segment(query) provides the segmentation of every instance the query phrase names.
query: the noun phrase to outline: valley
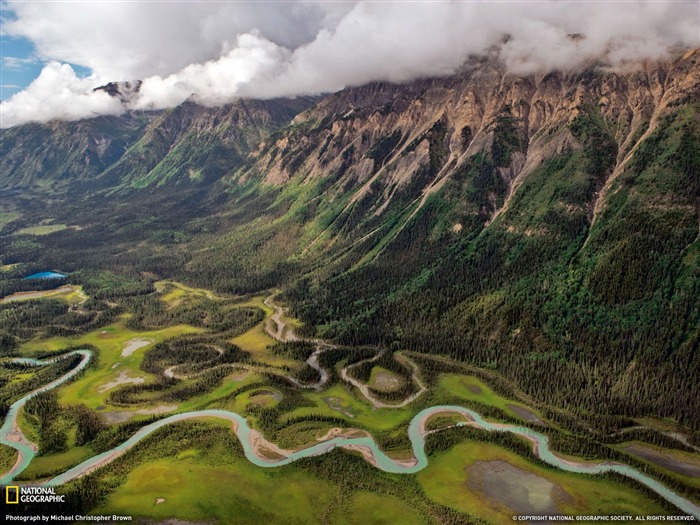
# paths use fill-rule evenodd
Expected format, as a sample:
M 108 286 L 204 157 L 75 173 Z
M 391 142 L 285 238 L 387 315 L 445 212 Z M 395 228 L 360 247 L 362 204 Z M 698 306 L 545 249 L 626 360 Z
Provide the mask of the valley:
M 578 71 L 514 75 L 496 59 L 472 57 L 455 73 L 400 83 L 373 82 L 322 95 L 257 100 L 242 98 L 212 108 L 189 100 L 171 109 L 135 109 L 68 122 L 31 123 L 0 130 L 0 402 L 4 422 L 0 460 L 3 483 L 54 485 L 66 498 L 65 513 L 125 514 L 144 524 L 181 520 L 198 523 L 417 523 L 424 524 L 507 523 L 518 514 L 659 516 L 700 515 L 700 51 L 694 49 L 618 71 L 590 65 Z M 26 504 L 21 511 L 53 511 Z
M 205 516 L 185 502 L 197 497 L 206 502 L 208 484 L 244 478 L 261 492 L 272 493 L 287 504 L 275 503 L 270 510 L 279 523 L 299 518 L 297 505 L 314 499 L 307 522 L 343 523 L 338 509 L 369 497 L 362 487 L 379 487 L 388 491 L 383 512 L 394 518 L 408 511 L 418 523 L 440 522 L 449 515 L 458 521 L 479 518 L 498 523 L 519 512 L 660 514 L 679 507 L 682 512 L 699 515 L 697 488 L 691 471 L 663 476 L 668 465 L 633 462 L 641 447 L 633 441 L 609 446 L 627 453 L 601 463 L 588 456 L 585 461 L 550 450 L 548 442 L 564 429 L 542 417 L 523 393 L 499 394 L 491 387 L 502 380 L 491 374 L 450 362 L 450 372 L 439 372 L 428 357 L 379 349 L 340 347 L 296 334 L 299 325 L 275 297 L 229 298 L 169 281 L 155 284 L 154 299 L 167 309 L 221 311 L 259 311 L 246 322 L 223 332 L 179 324 L 148 331 L 135 331 L 123 325 L 132 314 L 126 312 L 118 322 L 75 338 L 58 338 L 29 341 L 19 348 L 20 357 L 1 360 L 5 374 L 23 370 L 20 381 L 30 381 L 33 372 L 78 354 L 79 363 L 11 406 L 0 436 L 5 457 L 10 447 L 18 449 L 14 466 L 3 473 L 3 482 L 41 482 L 80 496 L 89 485 L 103 493 L 88 511 L 132 514 L 142 518 L 206 519 L 242 508 L 258 508 L 263 503 L 253 491 L 239 495 L 226 506 L 215 505 Z M 47 416 L 23 407 L 47 395 L 55 396 L 65 440 L 62 451 L 45 453 L 39 445 L 45 443 Z M 494 500 L 496 478 L 487 482 L 484 472 L 495 472 L 511 468 L 510 483 L 522 476 L 530 493 Z M 76 438 L 82 426 L 64 415 L 78 404 L 87 419 L 101 418 L 90 441 L 79 445 Z M 390 374 L 415 390 L 389 402 L 392 390 L 378 390 L 368 381 L 380 374 Z M 410 473 L 418 473 L 413 484 L 424 494 L 418 504 L 392 490 Z M 362 473 L 360 487 L 327 472 L 334 465 Z M 105 388 L 118 372 L 143 377 L 143 383 Z M 214 341 L 221 336 L 241 344 L 233 361 Z M 646 494 L 634 482 L 606 475 L 580 476 L 614 470 L 653 488 Z M 291 484 L 291 495 L 275 481 L 280 476 Z M 281 472 L 270 476 L 254 470 L 252 465 Z M 390 353 L 390 370 L 375 363 Z M 184 395 L 165 397 L 156 385 Z M 112 390 L 130 390 L 134 397 L 115 396 Z M 663 485 L 674 479 L 682 496 Z M 459 486 L 469 487 L 469 498 L 454 492 Z M 685 452 L 688 461 L 700 461 L 700 454 Z M 300 375 L 305 366 L 316 374 L 316 378 Z M 209 378 L 202 391 L 194 387 L 203 377 Z M 331 484 L 320 490 L 318 473 Z M 195 358 L 198 347 L 212 359 Z M 198 346 L 194 340 L 206 337 L 213 342 Z M 268 345 L 260 345 L 261 333 L 270 337 Z M 191 341 L 188 346 L 177 345 L 178 339 Z M 43 367 L 33 356 L 44 355 Z M 482 469 L 490 462 L 499 468 Z M 253 332 L 259 339 L 241 336 Z M 67 351 L 82 346 L 92 349 Z

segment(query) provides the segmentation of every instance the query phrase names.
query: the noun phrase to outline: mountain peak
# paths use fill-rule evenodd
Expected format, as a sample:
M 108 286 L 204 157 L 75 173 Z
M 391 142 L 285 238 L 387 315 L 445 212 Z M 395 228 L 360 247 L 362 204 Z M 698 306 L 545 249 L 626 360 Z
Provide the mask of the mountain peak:
M 99 91 L 103 91 L 111 96 L 119 99 L 123 103 L 131 101 L 136 94 L 138 94 L 142 84 L 142 80 L 133 80 L 131 81 L 123 81 L 111 82 L 93 89 L 94 92 Z

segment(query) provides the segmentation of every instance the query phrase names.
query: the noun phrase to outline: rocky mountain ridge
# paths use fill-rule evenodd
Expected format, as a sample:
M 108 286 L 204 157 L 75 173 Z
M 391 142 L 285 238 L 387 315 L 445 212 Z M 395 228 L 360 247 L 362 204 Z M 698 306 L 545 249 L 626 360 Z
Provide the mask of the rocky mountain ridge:
M 493 149 L 495 132 L 504 117 L 513 122 L 519 143 L 517 150 L 498 158 L 499 172 L 509 186 L 508 197 L 490 212 L 497 215 L 524 178 L 545 160 L 568 149 L 581 149 L 581 145 L 567 127 L 584 111 L 597 111 L 616 146 L 615 172 L 619 172 L 637 144 L 653 132 L 662 116 L 672 107 L 697 96 L 700 89 L 700 69 L 697 50 L 687 52 L 678 62 L 645 64 L 640 69 L 624 73 L 606 72 L 595 74 L 590 71 L 573 74 L 554 73 L 527 77 L 512 76 L 490 63 L 480 64 L 456 77 L 420 81 L 408 86 L 377 84 L 336 93 L 294 119 L 293 125 L 310 129 L 293 144 L 307 155 L 301 165 L 289 156 L 290 133 L 259 147 L 253 168 L 269 184 L 284 184 L 299 170 L 307 177 L 323 177 L 350 164 L 344 175 L 358 187 L 352 202 L 361 197 L 375 181 L 384 180 L 386 189 L 380 198 L 384 204 L 391 199 L 393 189 L 412 179 L 421 167 L 430 161 L 429 132 L 438 122 L 444 125 L 441 141 L 445 151 L 440 160 L 440 169 L 424 190 L 424 196 L 436 192 L 467 158 L 483 150 Z M 380 142 L 395 133 L 399 135 L 393 150 L 379 161 L 373 157 Z M 352 144 L 352 156 L 347 154 Z
M 170 110 L 158 111 L 128 111 L 120 116 L 103 116 L 75 122 L 53 122 L 46 124 L 29 124 L 0 131 L 0 162 L 2 169 L 0 188 L 32 188 L 36 191 L 48 186 L 53 191 L 80 191 L 83 186 L 86 191 L 113 186 L 141 187 L 185 180 L 195 183 L 219 177 L 239 164 L 248 151 L 271 132 L 288 124 L 292 117 L 316 101 L 314 97 L 301 97 L 293 100 L 278 99 L 269 101 L 243 100 L 218 108 L 207 108 L 188 102 Z M 126 96 L 120 82 L 101 87 L 116 97 Z M 221 156 L 225 166 L 220 169 L 217 164 Z M 193 158 L 206 153 L 207 159 Z
M 4 223 L 0 232 L 0 250 L 4 262 L 31 261 L 66 271 L 88 269 L 153 278 L 175 278 L 221 292 L 241 294 L 280 287 L 309 333 L 335 341 L 445 354 L 504 374 L 535 399 L 593 414 L 655 415 L 700 428 L 700 302 L 700 52 L 692 49 L 671 59 L 616 72 L 594 67 L 576 73 L 512 76 L 492 60 L 474 61 L 454 76 L 419 80 L 403 85 L 380 83 L 345 89 L 328 97 L 270 101 L 242 101 L 220 108 L 203 108 L 190 103 L 162 112 L 133 113 L 78 122 L 23 126 L 2 131 L 0 186 Z M 42 237 L 21 232 L 43 221 L 67 227 Z

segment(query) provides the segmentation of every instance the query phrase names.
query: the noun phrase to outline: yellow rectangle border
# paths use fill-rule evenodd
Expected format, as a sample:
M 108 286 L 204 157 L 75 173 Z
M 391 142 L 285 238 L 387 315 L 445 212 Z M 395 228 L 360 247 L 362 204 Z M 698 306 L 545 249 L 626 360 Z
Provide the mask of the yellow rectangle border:
M 20 493 L 19 486 L 6 486 L 6 504 L 18 504 L 19 502 L 19 495 Z M 15 491 L 15 497 L 14 501 L 10 501 L 10 489 L 14 489 Z

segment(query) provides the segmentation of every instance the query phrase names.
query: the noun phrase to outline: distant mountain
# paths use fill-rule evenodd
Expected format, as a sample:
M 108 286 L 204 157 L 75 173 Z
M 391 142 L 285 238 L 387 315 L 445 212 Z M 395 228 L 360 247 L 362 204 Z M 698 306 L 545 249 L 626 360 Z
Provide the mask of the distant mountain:
M 46 124 L 30 124 L 0 131 L 0 188 L 33 188 L 39 191 L 77 191 L 114 186 L 139 186 L 156 185 L 179 180 L 201 183 L 221 176 L 239 164 L 248 151 L 272 132 L 286 126 L 294 116 L 318 100 L 312 97 L 302 97 L 295 99 L 279 99 L 266 101 L 242 100 L 219 108 L 207 108 L 187 102 L 171 110 L 140 112 L 130 111 L 121 116 L 107 116 L 75 122 L 54 122 Z M 138 90 L 138 83 L 112 83 L 100 88 L 114 96 L 123 97 Z
M 491 60 L 469 62 L 458 75 L 403 84 L 377 83 L 343 90 L 327 97 L 264 101 L 244 100 L 217 109 L 187 103 L 168 111 L 133 113 L 78 122 L 23 126 L 2 131 L 0 191 L 12 196 L 5 205 L 20 216 L 2 230 L 0 249 L 8 260 L 38 256 L 45 267 L 69 269 L 80 246 L 81 265 L 178 278 L 237 294 L 282 286 L 296 313 L 321 335 L 344 342 L 377 344 L 446 354 L 504 373 L 534 398 L 589 413 L 668 416 L 700 429 L 700 239 L 700 52 L 691 50 L 671 61 L 640 64 L 621 73 L 594 67 L 580 72 L 514 76 Z M 12 233 L 47 216 L 83 227 L 21 242 Z M 103 214 L 98 220 L 86 210 L 97 206 Z M 104 88 L 119 97 L 122 87 Z

